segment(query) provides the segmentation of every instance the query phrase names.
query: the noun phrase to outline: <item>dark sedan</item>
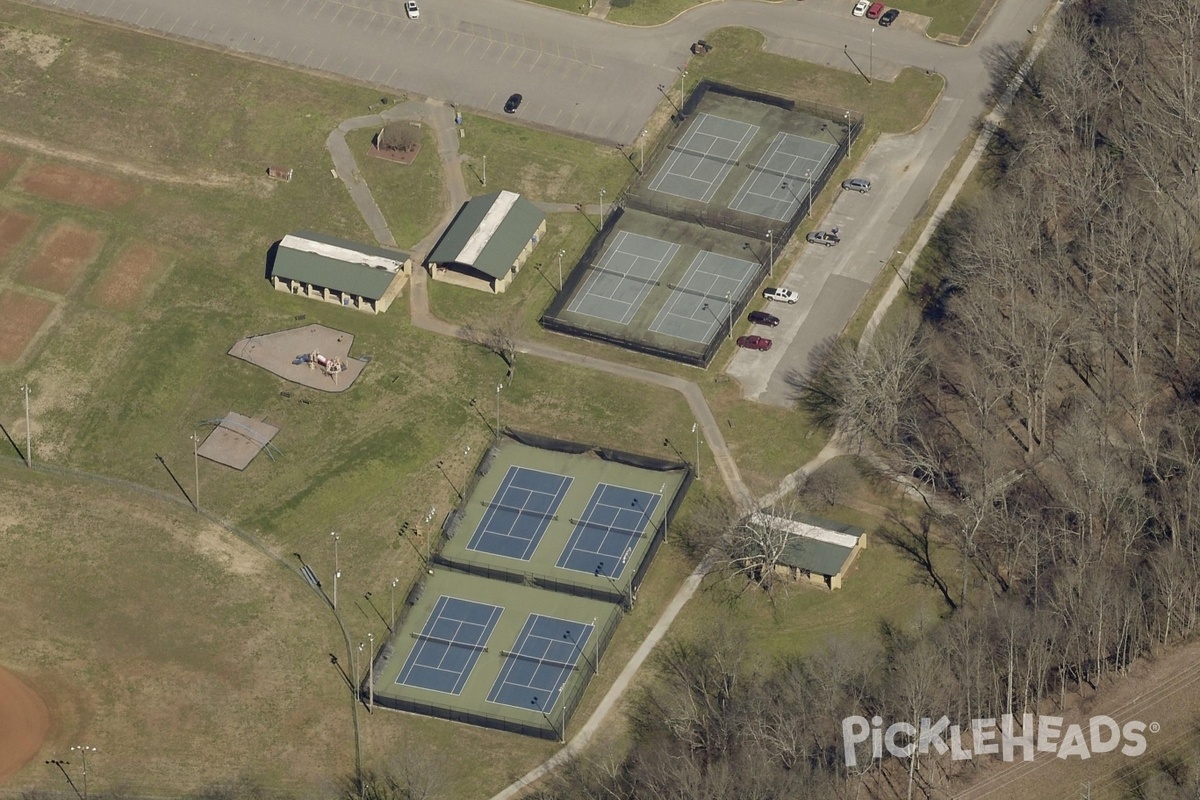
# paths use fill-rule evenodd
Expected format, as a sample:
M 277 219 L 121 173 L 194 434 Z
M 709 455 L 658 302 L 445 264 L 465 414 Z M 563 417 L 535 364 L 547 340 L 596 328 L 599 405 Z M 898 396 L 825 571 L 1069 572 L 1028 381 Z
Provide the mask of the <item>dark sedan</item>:
M 893 8 L 885 12 L 879 19 L 878 24 L 883 27 L 890 27 L 900 14 L 899 10 Z
M 518 93 L 514 93 L 509 97 L 504 106 L 505 113 L 513 114 L 518 109 L 522 102 L 523 96 Z
M 748 316 L 749 323 L 771 327 L 777 327 L 780 323 L 780 319 L 776 316 L 764 311 L 751 311 Z

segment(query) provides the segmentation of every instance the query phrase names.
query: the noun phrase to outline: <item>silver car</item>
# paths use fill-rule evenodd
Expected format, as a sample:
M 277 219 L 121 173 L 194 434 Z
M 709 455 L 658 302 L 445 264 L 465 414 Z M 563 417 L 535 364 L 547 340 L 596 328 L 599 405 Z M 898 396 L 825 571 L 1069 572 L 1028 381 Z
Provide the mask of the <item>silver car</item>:
M 842 182 L 841 186 L 843 190 L 853 191 L 861 193 L 869 193 L 871 186 L 871 180 L 864 178 L 852 178 Z

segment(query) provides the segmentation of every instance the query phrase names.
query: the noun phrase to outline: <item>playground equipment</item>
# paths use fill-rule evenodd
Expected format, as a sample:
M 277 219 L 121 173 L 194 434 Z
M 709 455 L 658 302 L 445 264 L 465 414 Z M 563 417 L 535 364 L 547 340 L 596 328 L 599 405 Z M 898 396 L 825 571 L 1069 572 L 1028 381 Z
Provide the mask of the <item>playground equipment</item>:
M 346 369 L 346 364 L 340 357 L 328 358 L 315 350 L 308 354 L 299 356 L 292 362 L 296 364 L 307 363 L 311 370 L 320 369 L 322 373 L 332 378 L 336 385 L 338 378 L 338 374 Z

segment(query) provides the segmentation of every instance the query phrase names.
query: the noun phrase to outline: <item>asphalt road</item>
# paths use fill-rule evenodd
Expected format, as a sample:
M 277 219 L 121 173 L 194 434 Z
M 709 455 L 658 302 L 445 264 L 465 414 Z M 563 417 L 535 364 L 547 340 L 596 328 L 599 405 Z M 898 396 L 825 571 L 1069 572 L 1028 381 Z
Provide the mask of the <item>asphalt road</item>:
M 653 28 L 630 28 L 514 0 L 421 0 L 421 20 L 407 20 L 400 0 L 32 0 L 40 4 L 91 15 L 174 36 L 497 113 L 511 92 L 524 94 L 519 119 L 611 144 L 630 145 L 666 92 L 677 98 L 690 43 L 719 27 L 738 24 L 763 30 L 769 51 L 850 71 L 851 59 L 872 78 L 888 80 L 905 64 L 945 75 L 945 91 L 928 123 L 912 135 L 884 137 L 865 158 L 860 171 L 875 182 L 870 196 L 839 196 L 823 225 L 841 226 L 844 243 L 835 248 L 791 247 L 776 264 L 776 275 L 787 274 L 781 285 L 800 291 L 802 302 L 781 311 L 785 323 L 771 333 L 777 344 L 769 353 L 738 352 L 725 370 L 740 381 L 746 397 L 782 406 L 792 403 L 787 374 L 806 369 L 813 345 L 840 331 L 923 204 L 982 110 L 989 80 L 986 62 L 996 44 L 1025 40 L 1048 6 L 1050 0 L 1001 0 L 974 45 L 959 47 L 930 41 L 906 14 L 889 30 L 849 16 L 850 0 L 765 3 L 754 0 L 727 0 L 696 7 L 670 23 Z

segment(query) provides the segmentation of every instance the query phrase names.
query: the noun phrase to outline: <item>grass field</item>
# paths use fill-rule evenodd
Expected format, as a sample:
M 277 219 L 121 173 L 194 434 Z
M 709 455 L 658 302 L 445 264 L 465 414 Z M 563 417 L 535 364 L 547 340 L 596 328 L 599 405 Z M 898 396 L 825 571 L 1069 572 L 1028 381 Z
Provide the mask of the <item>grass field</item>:
M 78 153 L 71 166 L 135 183 L 140 191 L 119 208 L 86 208 L 41 198 L 19 188 L 21 170 L 65 162 L 23 148 L 18 172 L 1 170 L 0 207 L 39 220 L 8 263 L 15 266 L 33 247 L 41 232 L 63 218 L 106 236 L 96 260 L 75 276 L 51 335 L 40 338 L 16 367 L 0 368 L 0 382 L 31 385 L 35 458 L 177 492 L 175 479 L 192 491 L 191 440 L 200 423 L 231 411 L 264 418 L 280 428 L 277 462 L 260 455 L 243 473 L 199 463 L 202 505 L 261 537 L 277 554 L 299 553 L 326 580 L 334 567 L 329 531 L 340 531 L 341 607 L 353 637 L 385 631 L 377 610 L 389 603 L 393 578 L 405 586 L 419 570 L 415 554 L 395 533 L 405 521 L 419 522 L 432 507 L 444 514 L 494 425 L 494 387 L 504 376 L 504 364 L 483 349 L 411 328 L 403 300 L 378 317 L 272 291 L 263 276 L 269 244 L 298 227 L 365 241 L 371 240 L 341 182 L 331 177 L 323 141 L 338 121 L 361 113 L 378 93 L 0 0 L 0 24 L 34 32 L 42 43 L 41 57 L 0 48 L 0 68 L 8 79 L 3 130 Z M 106 752 L 98 792 L 122 784 L 139 794 L 191 791 L 213 782 L 256 777 L 272 787 L 327 797 L 331 786 L 352 772 L 349 704 L 330 652 L 346 659 L 328 611 L 287 571 L 176 507 L 98 486 L 0 468 L 0 491 L 19 500 L 1 511 L 0 563 L 16 565 L 0 587 L 17 634 L 0 637 L 0 661 L 33 676 L 58 719 L 47 754 L 58 754 L 84 739 Z M 678 394 L 522 355 L 512 384 L 500 394 L 501 423 L 658 455 L 668 436 L 686 455 L 692 442 L 690 410 Z M 385 764 L 418 745 L 441 752 L 444 797 L 455 799 L 488 795 L 536 764 L 552 750 L 550 744 L 388 712 L 362 717 L 367 766 Z M 508 180 L 535 200 L 572 203 L 602 186 L 616 193 L 631 168 L 620 152 L 470 117 L 465 153 L 489 153 L 489 189 Z M 295 326 L 301 318 L 356 335 L 353 354 L 373 356 L 359 383 L 337 396 L 296 387 L 224 353 L 241 336 Z M 814 452 L 817 437 L 791 411 L 757 410 L 739 400 L 730 381 L 635 355 L 620 358 L 665 372 L 700 378 L 752 488 L 762 491 Z M 538 333 L 535 319 L 557 283 L 557 249 L 580 253 L 593 228 L 581 213 L 551 214 L 547 241 L 503 298 L 437 284 L 430 287 L 434 311 L 454 322 L 516 312 L 530 336 L 612 359 L 613 349 Z M 419 184 L 434 180 L 435 163 L 402 168 L 430 172 L 389 178 L 392 166 L 368 178 L 398 238 L 410 242 L 422 237 L 437 214 Z M 660 611 L 688 565 L 670 546 L 661 557 L 610 651 L 610 664 L 622 663 Z M 142 246 L 170 256 L 138 305 L 90 303 L 121 254 Z M 0 393 L 0 422 L 19 441 L 24 419 L 18 391 Z M 38 761 L 16 777 L 14 786 L 61 790 L 61 778 Z M 293 182 L 270 182 L 263 174 L 268 163 L 295 169 Z M 706 490 L 722 491 L 707 454 L 702 468 Z M 614 673 L 605 673 L 580 710 L 581 720 Z
M 345 138 L 356 160 L 360 174 L 370 187 L 372 194 L 400 248 L 408 250 L 428 235 L 448 208 L 449 196 L 444 188 L 443 169 L 434 138 L 427 128 L 422 128 L 420 136 L 420 151 L 412 164 L 405 165 L 373 157 L 368 152 L 377 129 L 363 129 L 349 133 Z
M 599 203 L 599 190 L 604 189 L 610 199 L 615 196 L 635 172 L 634 166 L 619 150 L 566 136 L 537 130 L 478 115 L 463 114 L 464 138 L 460 140 L 460 151 L 465 157 L 463 171 L 468 191 L 476 195 L 507 189 L 521 194 L 533 202 L 595 205 Z

